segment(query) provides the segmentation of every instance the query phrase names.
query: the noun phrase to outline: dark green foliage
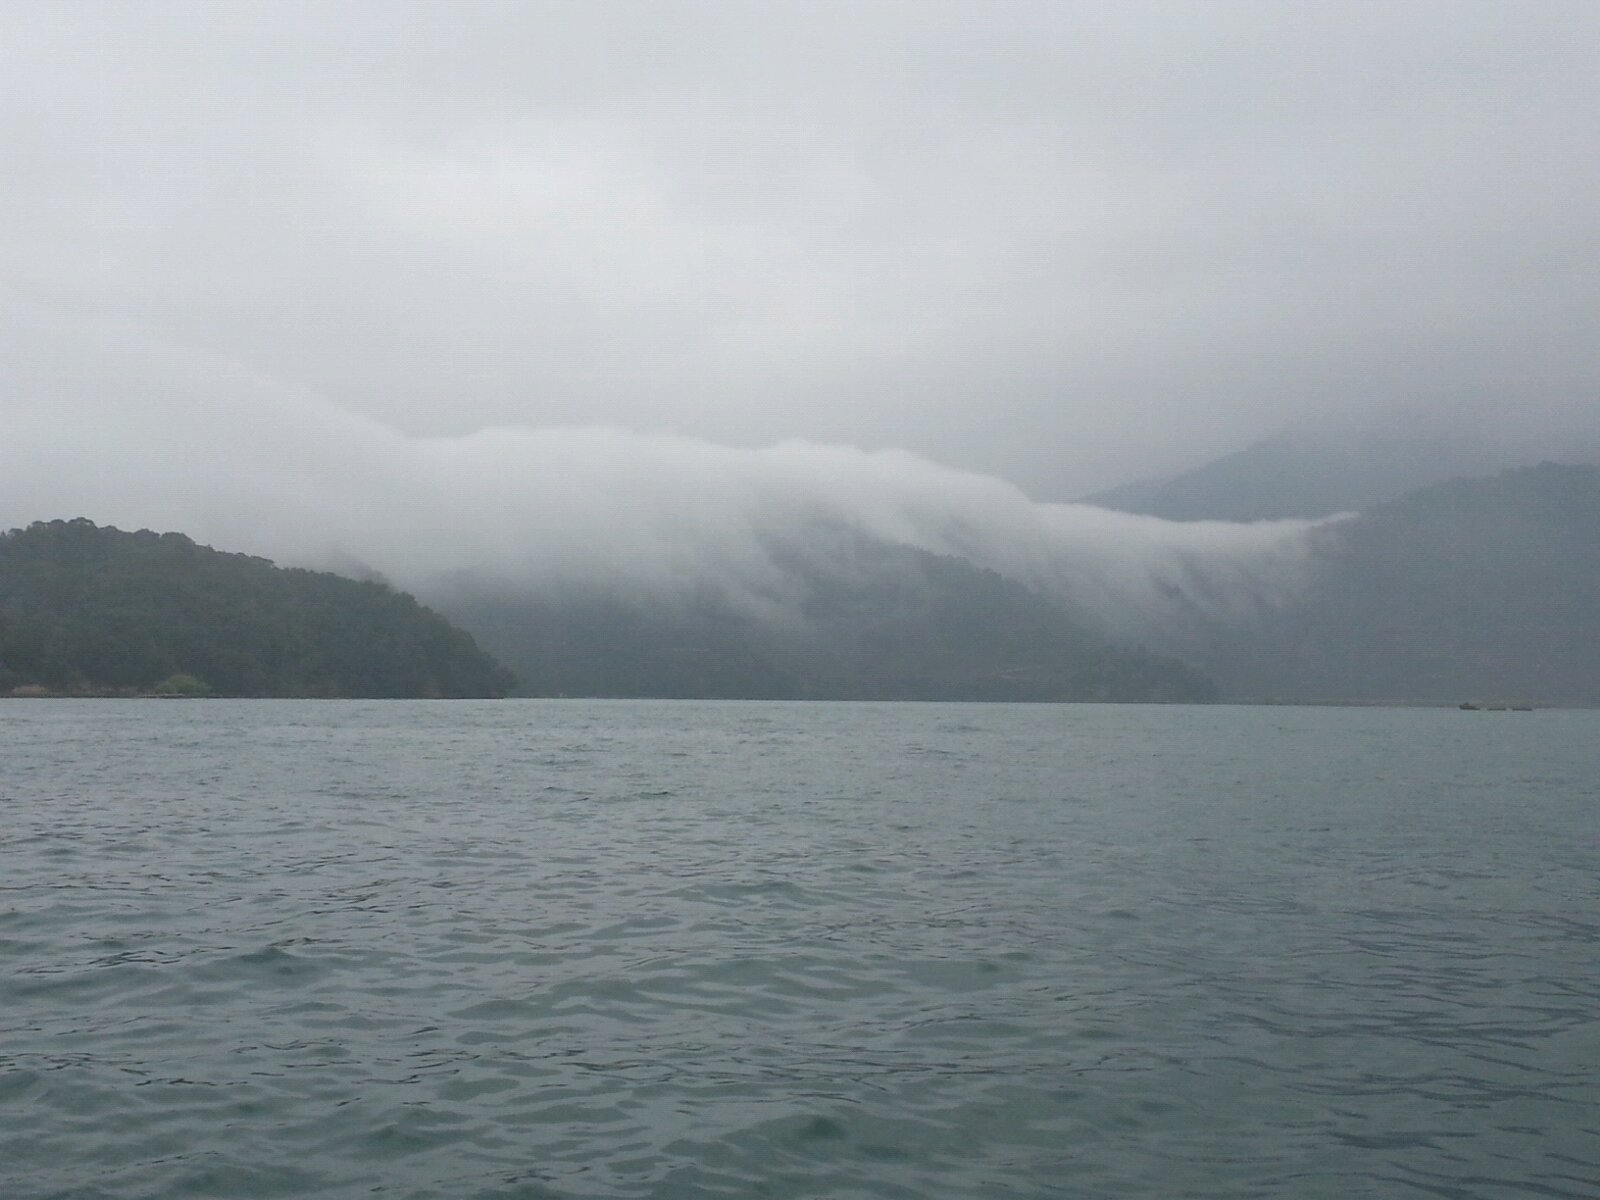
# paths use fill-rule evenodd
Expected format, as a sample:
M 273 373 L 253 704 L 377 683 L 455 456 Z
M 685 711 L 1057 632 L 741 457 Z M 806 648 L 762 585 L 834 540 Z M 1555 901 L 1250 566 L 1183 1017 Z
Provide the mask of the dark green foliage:
M 298 569 L 281 569 L 264 559 L 212 550 L 176 533 L 124 532 L 81 520 L 42 522 L 0 535 L 0 691 L 36 684 L 58 691 L 147 691 L 186 674 L 216 694 L 238 696 L 464 697 L 504 695 L 513 680 L 464 633 L 408 596 L 383 585 Z
M 211 695 L 211 689 L 201 680 L 187 673 L 179 673 L 168 677 L 155 685 L 154 694 L 161 696 L 196 698 Z
M 1205 701 L 1215 694 L 1208 680 L 1176 661 L 1108 644 L 1079 625 L 1063 610 L 1025 587 L 960 560 L 838 534 L 806 549 L 773 551 L 795 592 L 773 598 L 760 611 L 705 590 L 665 600 L 590 590 L 514 596 L 461 591 L 437 602 L 519 672 L 530 695 L 732 698 L 1055 701 Z

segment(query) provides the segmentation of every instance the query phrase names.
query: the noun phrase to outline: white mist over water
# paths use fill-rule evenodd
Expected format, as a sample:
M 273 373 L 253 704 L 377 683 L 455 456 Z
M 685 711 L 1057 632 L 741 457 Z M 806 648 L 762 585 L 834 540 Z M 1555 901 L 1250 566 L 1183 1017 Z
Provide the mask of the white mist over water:
M 1038 504 L 1004 480 L 936 465 L 908 453 L 793 441 L 762 448 L 732 447 L 681 436 L 606 428 L 500 428 L 448 439 L 412 436 L 232 366 L 154 345 L 124 330 L 107 330 L 95 342 L 101 362 L 52 344 L 60 328 L 36 317 L 35 353 L 10 367 L 12 398 L 0 447 L 0 525 L 80 516 L 130 529 L 178 530 L 219 548 L 260 554 L 286 565 L 375 572 L 426 596 L 462 582 L 508 590 L 598 586 L 648 595 L 711 588 L 737 603 L 763 608 L 790 594 L 783 549 L 825 546 L 829 530 L 951 555 L 1070 598 L 1117 633 L 1139 634 L 1179 606 L 1210 611 L 1272 599 L 1293 588 L 1310 556 L 1317 522 L 1177 523 L 1078 505 Z M 123 386 L 112 396 L 88 388 L 112 363 Z

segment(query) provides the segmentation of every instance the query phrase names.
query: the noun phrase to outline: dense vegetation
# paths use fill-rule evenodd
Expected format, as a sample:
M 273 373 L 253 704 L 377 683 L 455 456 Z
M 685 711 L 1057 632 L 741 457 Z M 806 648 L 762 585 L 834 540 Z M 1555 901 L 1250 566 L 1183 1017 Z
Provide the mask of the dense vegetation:
M 503 696 L 514 681 L 465 634 L 408 596 L 379 583 L 355 581 L 324 573 L 280 568 L 263 559 L 211 550 L 177 533 L 125 532 L 78 520 L 42 522 L 0 535 L 0 694 L 19 689 L 77 693 L 157 692 L 178 695 L 410 697 Z
M 1231 698 L 1525 702 L 1600 704 L 1600 468 L 1544 464 L 1482 478 L 1458 479 L 1417 491 L 1326 531 L 1316 579 L 1299 602 L 1245 626 L 1220 632 L 1202 658 Z
M 841 534 L 808 552 L 775 550 L 794 589 L 760 612 L 705 590 L 670 598 L 591 590 L 513 595 L 462 591 L 435 601 L 515 669 L 529 695 L 848 699 L 1060 701 L 1205 701 L 1216 694 L 1208 679 L 1177 661 L 1110 644 L 1085 629 L 1057 605 L 1012 581 L 963 561 Z

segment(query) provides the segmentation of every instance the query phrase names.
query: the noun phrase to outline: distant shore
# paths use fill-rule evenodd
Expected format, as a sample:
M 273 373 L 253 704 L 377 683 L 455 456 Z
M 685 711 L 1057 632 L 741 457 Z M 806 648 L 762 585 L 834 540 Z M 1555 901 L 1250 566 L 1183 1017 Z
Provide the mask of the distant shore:
M 178 693 L 163 693 L 130 689 L 91 688 L 67 690 L 51 689 L 36 685 L 22 685 L 0 694 L 0 699 L 144 699 L 161 700 L 184 699 L 207 699 L 215 697 Z
M 1207 707 L 1358 708 L 1430 709 L 1499 712 L 1522 712 L 1595 709 L 1600 706 L 1577 704 L 1463 704 L 1445 700 L 1290 700 L 1227 699 L 1206 703 Z M 370 699 L 448 699 L 436 696 L 394 697 L 333 696 L 291 696 L 190 694 L 102 688 L 56 690 L 25 684 L 0 694 L 0 700 L 48 700 L 101 699 L 124 700 L 227 699 L 347 700 Z M 763 703 L 791 703 L 795 701 L 724 697 L 699 698 L 634 696 L 524 696 L 498 699 L 598 701 L 669 701 L 673 700 Z M 1005 701 L 952 699 L 937 701 L 903 700 L 882 702 L 907 704 L 950 703 L 1097 704 L 1093 701 Z M 1167 702 L 1112 702 L 1125 707 L 1170 706 Z M 834 698 L 802 702 L 807 703 L 860 703 L 873 701 Z

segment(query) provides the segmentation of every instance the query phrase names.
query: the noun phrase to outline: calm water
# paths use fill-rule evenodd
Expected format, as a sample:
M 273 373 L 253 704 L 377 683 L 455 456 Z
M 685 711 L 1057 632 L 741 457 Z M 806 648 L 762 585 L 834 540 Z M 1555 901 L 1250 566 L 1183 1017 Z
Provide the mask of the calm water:
M 1280 709 L 534 702 L 434 703 L 0 702 L 0 1196 L 10 1197 L 1274 1197 L 1585 1197 L 1600 1195 L 1600 714 Z

